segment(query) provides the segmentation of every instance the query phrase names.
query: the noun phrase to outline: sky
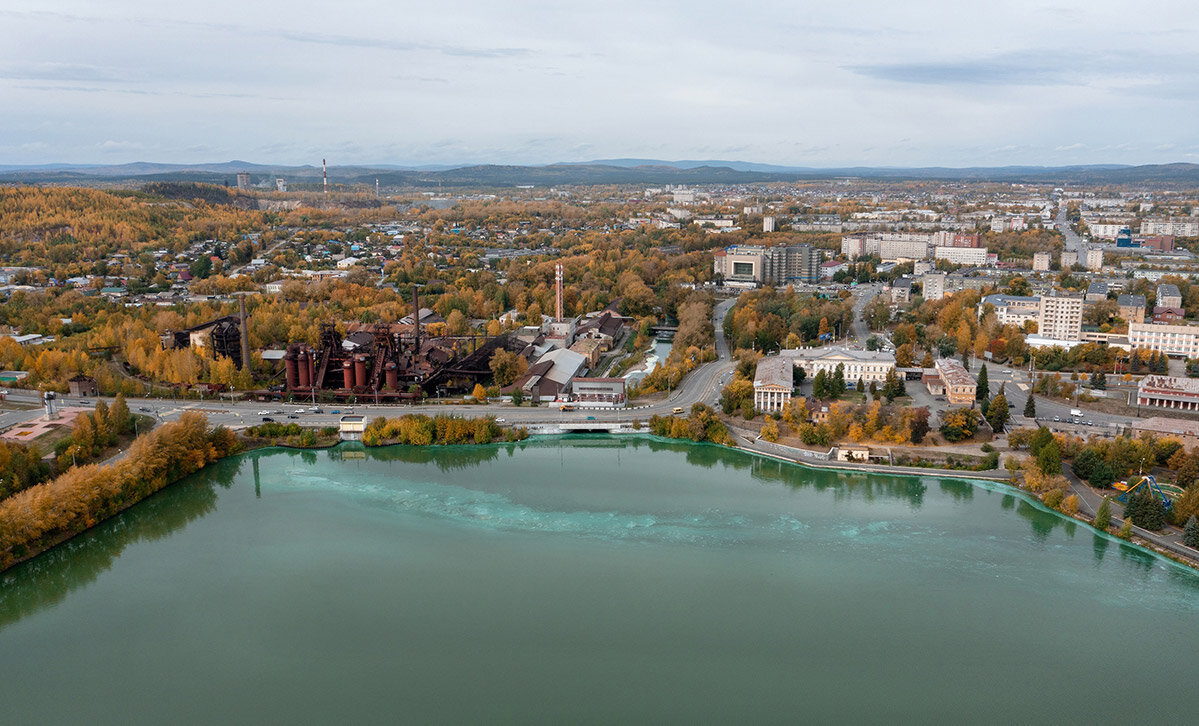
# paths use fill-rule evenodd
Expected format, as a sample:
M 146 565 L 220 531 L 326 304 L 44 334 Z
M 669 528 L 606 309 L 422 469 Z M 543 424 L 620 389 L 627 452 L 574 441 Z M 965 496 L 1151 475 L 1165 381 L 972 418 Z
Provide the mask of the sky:
M 1020 0 L 981 2 L 913 0 L 693 2 L 607 0 L 589 3 L 476 0 L 390 0 L 145 2 L 140 0 L 4 0 L 0 13 L 0 164 L 248 161 L 267 164 L 441 164 L 538 164 L 611 158 L 728 159 L 793 166 L 973 166 L 1199 162 L 1199 16 L 1191 0 Z

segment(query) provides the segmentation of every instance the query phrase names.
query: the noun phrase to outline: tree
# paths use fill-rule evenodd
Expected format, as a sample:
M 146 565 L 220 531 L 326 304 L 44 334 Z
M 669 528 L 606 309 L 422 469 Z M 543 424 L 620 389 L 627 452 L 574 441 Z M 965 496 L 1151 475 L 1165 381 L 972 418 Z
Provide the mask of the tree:
M 1072 467 L 1075 474 L 1081 479 L 1089 479 L 1095 467 L 1102 459 L 1097 450 L 1089 446 L 1084 446 L 1075 457 L 1072 463 Z
M 777 442 L 779 435 L 779 428 L 776 422 L 772 419 L 768 418 L 761 428 L 760 434 L 763 439 L 769 442 Z
M 487 398 L 486 389 L 481 383 L 477 383 L 472 392 L 473 397 L 477 403 L 485 403 Z
M 827 382 L 827 375 L 824 369 L 816 372 L 813 382 L 813 397 L 817 399 L 823 399 L 828 397 Z
M 976 401 L 982 401 L 989 398 L 989 394 L 988 371 L 985 362 L 981 367 L 977 378 L 976 395 Z
M 1106 374 L 1101 370 L 1100 370 L 1091 375 L 1090 385 L 1093 390 L 1106 390 Z
M 1105 497 L 1098 508 L 1094 522 L 1094 526 L 1101 530 L 1106 531 L 1110 525 L 1111 519 L 1111 514 L 1110 499 Z
M 1033 435 L 1029 445 L 1029 450 L 1034 456 L 1039 454 L 1040 450 L 1050 443 L 1054 442 L 1054 437 L 1051 431 L 1047 428 L 1042 426 L 1038 428 Z
M 912 367 L 914 363 L 915 353 L 912 343 L 906 343 L 897 347 L 895 355 L 896 361 L 895 366 L 902 368 Z
M 904 410 L 904 416 L 908 419 L 909 432 L 909 436 L 912 443 L 921 444 L 930 429 L 929 420 L 930 415 L 927 408 L 910 408 Z
M 493 373 L 495 383 L 503 388 L 510 385 L 520 378 L 527 371 L 528 364 L 524 357 L 500 348 L 495 351 L 489 363 L 489 367 Z
M 947 441 L 952 443 L 970 438 L 976 433 L 981 417 L 978 411 L 964 408 L 951 410 L 942 415 L 942 424 L 940 431 Z
M 1035 400 L 1033 395 L 1030 390 L 1023 413 L 1025 417 L 1035 419 L 1036 413 Z
M 1189 547 L 1199 549 L 1199 521 L 1193 514 L 1187 521 L 1183 529 L 1182 543 Z
M 466 317 L 459 309 L 453 309 L 446 318 L 446 324 L 448 332 L 452 335 L 463 335 L 467 332 L 469 328 Z
M 1125 517 L 1135 525 L 1153 531 L 1158 531 L 1164 526 L 1166 512 L 1164 502 L 1146 486 L 1142 486 L 1131 495 L 1125 508 Z
M 990 405 L 986 415 L 989 424 L 994 432 L 998 433 L 1003 431 L 1009 416 L 1007 401 L 1005 395 L 999 394 L 990 401 Z
M 846 385 L 844 373 L 844 363 L 838 363 L 834 370 L 831 383 L 832 396 L 841 396 L 846 390 Z
M 524 394 L 523 390 L 519 387 L 514 387 L 512 393 L 512 401 L 515 406 L 518 406 L 522 405 L 524 398 Z
M 1090 485 L 1096 488 L 1110 488 L 1115 479 L 1115 473 L 1111 465 L 1105 461 L 1101 460 L 1093 468 L 1090 475 L 1087 479 Z
M 1041 448 L 1037 455 L 1037 465 L 1042 474 L 1049 476 L 1061 475 L 1062 469 L 1060 450 L 1055 439 L 1049 443 Z

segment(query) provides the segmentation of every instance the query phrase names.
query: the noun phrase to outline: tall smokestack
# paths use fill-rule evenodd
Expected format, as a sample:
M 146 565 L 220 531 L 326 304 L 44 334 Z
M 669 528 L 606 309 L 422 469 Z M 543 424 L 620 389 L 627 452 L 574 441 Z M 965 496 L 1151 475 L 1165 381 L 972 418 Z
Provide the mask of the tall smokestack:
M 380 198 L 379 184 L 379 180 L 377 177 L 375 180 L 376 189 L 375 190 L 376 194 L 376 198 Z
M 417 285 L 413 285 L 412 289 L 412 293 L 414 310 L 413 314 L 414 324 L 414 354 L 419 354 L 420 350 L 420 309 Z
M 561 263 L 556 264 L 555 288 L 556 290 L 556 321 L 560 323 L 563 318 L 563 267 Z
M 323 190 L 326 196 L 328 192 L 327 179 L 327 171 L 326 160 L 322 159 Z
M 250 371 L 250 350 L 245 299 L 244 295 L 239 295 L 239 302 L 240 328 L 240 334 L 242 365 L 243 370 Z

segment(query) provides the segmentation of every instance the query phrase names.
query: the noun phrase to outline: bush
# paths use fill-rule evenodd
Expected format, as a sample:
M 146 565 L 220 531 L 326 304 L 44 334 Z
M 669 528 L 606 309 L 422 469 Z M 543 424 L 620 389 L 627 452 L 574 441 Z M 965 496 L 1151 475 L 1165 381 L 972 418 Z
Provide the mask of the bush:
M 1182 543 L 1189 547 L 1199 549 L 1199 521 L 1193 514 L 1188 520 L 1183 529 Z
M 1043 497 L 1043 502 L 1048 506 L 1056 509 L 1061 505 L 1065 496 L 1065 492 L 1062 489 L 1056 488 L 1045 493 Z
M 1117 533 L 1117 536 L 1125 540 L 1131 540 L 1132 534 L 1132 524 L 1130 520 L 1126 518 Z
M 1079 508 L 1079 501 L 1077 496 L 1073 494 L 1069 494 L 1062 502 L 1060 508 L 1065 514 L 1073 515 L 1077 513 Z

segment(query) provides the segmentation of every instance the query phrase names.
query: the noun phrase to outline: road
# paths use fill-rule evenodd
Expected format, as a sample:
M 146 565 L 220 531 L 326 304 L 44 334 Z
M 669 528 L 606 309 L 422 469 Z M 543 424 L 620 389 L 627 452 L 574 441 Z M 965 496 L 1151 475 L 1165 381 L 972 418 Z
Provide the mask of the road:
M 231 402 L 227 399 L 185 400 L 129 398 L 128 405 L 133 412 L 153 416 L 161 421 L 172 420 L 188 410 L 204 412 L 212 424 L 240 428 L 260 423 L 264 415 L 283 423 L 294 421 L 309 426 L 338 425 L 341 416 L 351 412 L 368 418 L 415 413 L 429 414 L 450 413 L 466 416 L 492 415 L 503 419 L 506 424 L 517 425 L 588 421 L 590 416 L 599 422 L 629 422 L 635 418 L 644 420 L 655 414 L 669 415 L 674 407 L 689 408 L 693 403 L 701 401 L 713 406 L 718 403 L 723 384 L 734 368 L 722 325 L 724 317 L 736 300 L 730 298 L 714 306 L 714 319 L 717 360 L 702 365 L 684 378 L 682 385 L 663 400 L 641 403 L 635 401 L 626 409 L 589 409 L 564 412 L 548 405 L 516 407 L 508 404 L 460 405 L 428 403 L 420 405 L 392 404 L 318 404 L 323 413 L 296 413 L 311 408 L 311 403 L 282 404 L 245 401 Z M 41 417 L 44 411 L 38 410 L 5 412 L 0 419 L 8 425 Z M 9 399 L 25 403 L 40 403 L 38 392 L 11 389 Z M 92 406 L 98 398 L 62 396 L 58 401 L 60 406 L 77 405 L 83 400 Z
M 1066 208 L 1064 203 L 1059 200 L 1059 209 L 1055 221 L 1057 228 L 1063 235 L 1065 239 L 1065 250 L 1077 252 L 1079 264 L 1085 264 L 1086 245 L 1082 238 L 1074 231 L 1066 217 Z
M 860 346 L 865 347 L 867 339 L 872 335 L 863 317 L 864 309 L 881 291 L 881 285 L 874 283 L 870 284 L 857 286 L 855 290 L 856 299 L 853 309 L 853 330 Z

